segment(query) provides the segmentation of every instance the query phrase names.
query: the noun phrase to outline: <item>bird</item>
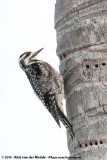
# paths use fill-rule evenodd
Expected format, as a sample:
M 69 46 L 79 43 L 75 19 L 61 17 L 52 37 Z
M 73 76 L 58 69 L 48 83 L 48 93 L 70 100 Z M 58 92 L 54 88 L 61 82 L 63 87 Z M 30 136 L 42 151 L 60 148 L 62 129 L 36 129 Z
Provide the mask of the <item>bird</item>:
M 54 69 L 51 65 L 44 61 L 37 59 L 37 54 L 43 50 L 43 48 L 35 52 L 28 51 L 23 53 L 19 58 L 19 64 L 21 68 L 25 73 L 27 76 L 34 91 L 41 101 L 48 111 L 50 112 L 54 119 L 57 123 L 60 128 L 60 121 L 62 122 L 65 127 L 68 131 L 72 138 L 72 140 L 74 136 L 73 127 L 69 121 L 64 113 L 63 108 L 63 103 L 62 103 L 64 96 L 64 91 L 63 78 L 59 73 L 58 71 Z

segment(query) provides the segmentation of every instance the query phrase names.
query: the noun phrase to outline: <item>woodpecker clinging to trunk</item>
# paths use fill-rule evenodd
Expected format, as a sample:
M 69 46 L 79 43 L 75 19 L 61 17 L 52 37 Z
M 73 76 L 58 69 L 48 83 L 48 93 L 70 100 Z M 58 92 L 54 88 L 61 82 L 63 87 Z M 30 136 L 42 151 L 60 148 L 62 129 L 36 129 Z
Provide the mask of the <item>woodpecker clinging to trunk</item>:
M 61 75 L 49 64 L 43 61 L 36 59 L 36 56 L 43 48 L 35 52 L 26 52 L 22 54 L 19 58 L 19 64 L 20 66 L 26 74 L 30 82 L 32 87 L 33 87 L 34 91 L 44 105 L 52 115 L 55 120 L 59 126 L 60 128 L 60 121 L 62 122 L 72 137 L 72 139 L 74 135 L 72 126 L 65 115 L 64 115 L 62 106 L 62 102 L 64 95 L 63 83 L 63 79 Z

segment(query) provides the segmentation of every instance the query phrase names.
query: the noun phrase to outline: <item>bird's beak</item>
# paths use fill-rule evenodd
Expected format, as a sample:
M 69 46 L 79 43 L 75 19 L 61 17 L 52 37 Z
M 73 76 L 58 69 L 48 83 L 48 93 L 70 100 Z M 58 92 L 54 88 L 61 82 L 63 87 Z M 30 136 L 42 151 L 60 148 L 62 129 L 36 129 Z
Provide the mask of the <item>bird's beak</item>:
M 33 54 L 31 58 L 35 57 L 38 53 L 42 51 L 44 48 L 41 48 L 41 49 L 33 53 Z

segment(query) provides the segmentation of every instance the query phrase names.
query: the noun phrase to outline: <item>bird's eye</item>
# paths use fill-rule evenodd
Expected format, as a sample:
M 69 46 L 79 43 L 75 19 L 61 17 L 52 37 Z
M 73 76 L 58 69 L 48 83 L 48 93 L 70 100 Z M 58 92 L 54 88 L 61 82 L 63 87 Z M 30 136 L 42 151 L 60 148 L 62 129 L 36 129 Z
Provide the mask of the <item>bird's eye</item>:
M 19 58 L 20 58 L 26 53 L 22 53 L 24 54 L 21 54 Z
M 28 56 L 27 57 L 32 53 L 29 51 L 28 52 L 24 52 L 22 55 L 21 54 L 19 58 L 20 58 L 24 55 Z
M 26 56 L 29 56 L 31 53 L 32 52 L 26 52 Z

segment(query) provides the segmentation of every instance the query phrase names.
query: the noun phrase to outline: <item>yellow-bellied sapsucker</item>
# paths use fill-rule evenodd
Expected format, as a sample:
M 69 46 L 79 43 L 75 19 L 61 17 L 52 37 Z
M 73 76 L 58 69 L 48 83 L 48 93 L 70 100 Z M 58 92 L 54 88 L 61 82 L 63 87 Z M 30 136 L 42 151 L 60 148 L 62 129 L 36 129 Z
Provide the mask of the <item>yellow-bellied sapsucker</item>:
M 60 121 L 61 121 L 69 132 L 72 137 L 72 139 L 74 135 L 72 126 L 65 115 L 64 114 L 62 106 L 62 102 L 64 95 L 63 79 L 61 75 L 49 64 L 43 61 L 36 59 L 36 55 L 43 49 L 41 49 L 35 52 L 26 52 L 22 54 L 19 58 L 19 64 L 20 66 L 26 74 L 30 82 L 32 87 L 33 87 L 34 91 L 39 98 L 43 103 L 44 105 L 52 115 L 53 117 L 56 121 L 60 128 Z

